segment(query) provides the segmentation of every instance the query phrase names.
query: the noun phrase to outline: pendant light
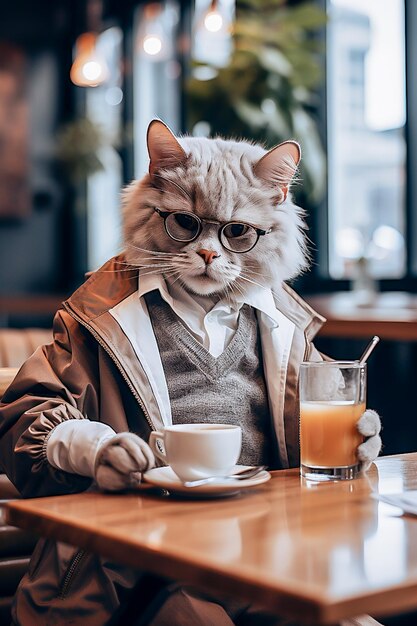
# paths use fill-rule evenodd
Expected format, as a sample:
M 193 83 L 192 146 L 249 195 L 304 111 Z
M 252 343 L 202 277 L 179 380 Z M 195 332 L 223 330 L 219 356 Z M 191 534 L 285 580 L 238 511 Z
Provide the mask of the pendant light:
M 213 78 L 213 69 L 227 66 L 232 52 L 233 41 L 232 37 L 233 23 L 235 12 L 235 0 L 196 0 L 196 9 L 193 29 L 194 30 L 192 57 L 200 64 L 192 70 L 196 78 L 203 80 Z
M 219 10 L 218 4 L 218 0 L 212 0 L 210 6 L 210 7 L 204 17 L 204 25 L 207 30 L 212 33 L 217 33 L 222 29 L 224 22 L 223 17 Z
M 108 79 L 109 73 L 107 65 L 103 55 L 100 53 L 98 42 L 102 19 L 102 4 L 101 0 L 89 0 L 87 4 L 87 25 L 88 31 L 80 35 L 76 40 L 75 47 L 74 60 L 70 72 L 70 78 L 75 85 L 83 87 L 96 87 L 102 84 Z
M 151 60 L 158 61 L 167 60 L 172 53 L 168 33 L 170 25 L 169 22 L 169 12 L 160 2 L 153 2 L 144 5 L 138 33 L 138 43 L 142 53 L 145 53 Z

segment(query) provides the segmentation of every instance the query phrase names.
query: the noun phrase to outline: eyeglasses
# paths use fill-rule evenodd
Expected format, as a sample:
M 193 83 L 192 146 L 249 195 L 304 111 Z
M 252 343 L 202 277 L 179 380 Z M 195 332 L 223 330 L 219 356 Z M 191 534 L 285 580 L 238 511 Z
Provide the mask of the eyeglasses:
M 195 240 L 200 234 L 203 228 L 203 223 L 214 224 L 219 225 L 218 234 L 219 240 L 223 247 L 231 252 L 243 253 L 247 252 L 254 248 L 258 241 L 259 237 L 270 233 L 273 229 L 264 230 L 243 222 L 238 222 L 232 221 L 222 224 L 219 222 L 200 218 L 191 212 L 167 211 L 166 212 L 154 206 L 154 210 L 164 219 L 164 224 L 165 230 L 169 237 L 178 242 L 190 242 Z

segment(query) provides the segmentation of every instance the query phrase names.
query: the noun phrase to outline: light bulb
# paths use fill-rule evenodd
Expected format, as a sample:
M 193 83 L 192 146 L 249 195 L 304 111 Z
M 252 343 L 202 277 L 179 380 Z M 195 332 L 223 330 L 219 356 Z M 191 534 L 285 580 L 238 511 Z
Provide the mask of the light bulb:
M 141 54 L 145 53 L 148 57 L 147 61 L 153 61 L 157 62 L 169 60 L 173 56 L 172 46 L 172 42 L 174 23 L 170 12 L 161 2 L 152 2 L 149 4 L 145 4 L 141 15 L 137 38 L 138 46 Z
M 102 68 L 99 62 L 91 60 L 84 64 L 81 70 L 83 75 L 87 80 L 92 81 L 96 81 L 99 79 L 102 72 Z
M 223 23 L 223 18 L 219 12 L 215 9 L 209 11 L 206 15 L 204 19 L 204 24 L 207 30 L 213 33 L 218 32 L 222 29 Z
M 394 251 L 402 249 L 404 245 L 404 238 L 400 232 L 395 228 L 394 228 L 385 224 L 381 225 L 374 231 L 372 239 L 373 243 L 377 246 L 388 251 Z
M 97 40 L 97 35 L 93 33 L 83 33 L 76 41 L 76 50 L 75 59 L 71 68 L 70 75 L 72 81 L 75 85 L 85 87 L 95 87 L 103 83 L 108 77 L 108 69 L 105 60 L 100 55 L 97 50 L 96 44 Z
M 162 40 L 158 35 L 150 34 L 145 37 L 143 41 L 143 48 L 146 53 L 152 56 L 154 56 L 160 53 L 162 49 Z
M 234 12 L 235 0 L 211 0 L 208 4 L 208 0 L 196 0 L 198 9 L 195 13 L 195 18 L 193 26 L 194 34 L 193 40 L 192 55 L 193 59 L 201 63 L 219 68 L 228 66 L 233 47 L 232 36 L 232 23 L 234 16 Z

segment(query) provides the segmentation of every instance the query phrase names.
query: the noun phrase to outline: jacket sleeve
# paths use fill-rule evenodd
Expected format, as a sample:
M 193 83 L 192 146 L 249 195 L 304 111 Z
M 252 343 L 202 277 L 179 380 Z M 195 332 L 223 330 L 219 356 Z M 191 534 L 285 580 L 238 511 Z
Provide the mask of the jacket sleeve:
M 49 463 L 46 454 L 47 441 L 56 426 L 67 420 L 99 419 L 98 394 L 98 345 L 88 332 L 65 311 L 58 311 L 54 321 L 54 343 L 39 348 L 24 364 L 4 396 L 0 408 L 0 466 L 24 497 L 34 497 L 83 491 L 91 485 L 92 479 L 60 470 Z

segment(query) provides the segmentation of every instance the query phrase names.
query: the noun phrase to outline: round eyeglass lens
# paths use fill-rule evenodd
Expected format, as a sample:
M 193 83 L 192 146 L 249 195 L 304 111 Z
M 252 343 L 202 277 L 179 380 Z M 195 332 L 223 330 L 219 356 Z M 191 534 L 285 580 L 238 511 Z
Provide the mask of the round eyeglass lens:
M 173 239 L 181 241 L 191 241 L 199 234 L 200 228 L 200 222 L 196 217 L 189 213 L 173 212 L 165 219 L 165 225 L 167 232 Z
M 231 251 L 238 252 L 244 252 L 248 251 L 254 247 L 258 239 L 258 235 L 255 229 L 249 225 L 241 223 L 229 223 L 222 228 L 220 238 L 223 246 Z

